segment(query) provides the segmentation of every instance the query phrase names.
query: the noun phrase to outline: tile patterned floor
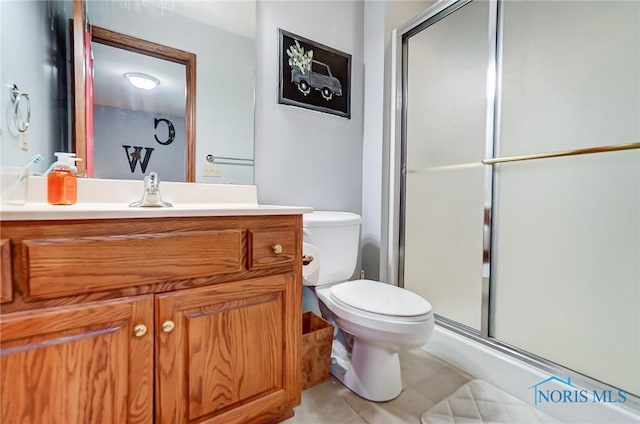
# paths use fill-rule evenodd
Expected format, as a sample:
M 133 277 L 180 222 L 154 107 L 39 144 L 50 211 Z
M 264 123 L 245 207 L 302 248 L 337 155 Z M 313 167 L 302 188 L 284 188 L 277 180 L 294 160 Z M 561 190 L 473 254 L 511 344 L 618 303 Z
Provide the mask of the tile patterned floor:
M 403 390 L 399 397 L 391 401 L 379 403 L 368 401 L 356 395 L 331 376 L 327 381 L 305 390 L 302 396 L 302 404 L 294 409 L 295 417 L 283 421 L 287 424 L 403 424 L 408 423 L 419 424 L 421 415 L 438 402 L 451 394 L 460 387 L 474 378 L 421 349 L 417 349 L 401 354 Z

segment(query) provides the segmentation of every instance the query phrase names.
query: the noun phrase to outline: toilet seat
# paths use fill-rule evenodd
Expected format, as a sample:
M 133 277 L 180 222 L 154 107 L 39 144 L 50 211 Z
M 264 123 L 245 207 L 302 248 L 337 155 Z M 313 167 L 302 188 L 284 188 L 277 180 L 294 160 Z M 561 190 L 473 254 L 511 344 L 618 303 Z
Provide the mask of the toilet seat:
M 422 315 L 412 316 L 393 316 L 370 312 L 350 306 L 331 295 L 330 290 L 332 286 L 316 287 L 316 295 L 321 302 L 332 313 L 330 317 L 341 330 L 354 336 L 362 343 L 374 345 L 391 351 L 398 351 L 402 349 L 410 349 L 419 347 L 425 344 L 432 331 L 434 324 L 434 315 L 432 311 Z M 366 284 L 373 284 L 373 282 L 366 282 Z M 349 282 L 338 284 L 349 284 Z
M 337 316 L 353 324 L 369 328 L 373 330 L 402 334 L 410 333 L 419 329 L 428 322 L 433 322 L 433 314 L 431 310 L 420 315 L 410 316 L 396 316 L 377 313 L 354 307 L 337 298 L 331 294 L 331 288 L 353 282 L 340 283 L 334 286 L 316 287 L 316 296 Z M 367 281 L 366 284 L 385 284 L 383 283 Z
M 344 307 L 350 307 L 371 314 L 380 315 L 402 321 L 420 321 L 425 319 L 425 315 L 430 314 L 432 310 L 431 304 L 426 300 L 413 292 L 388 284 L 370 280 L 355 280 L 331 286 L 328 291 L 334 301 Z

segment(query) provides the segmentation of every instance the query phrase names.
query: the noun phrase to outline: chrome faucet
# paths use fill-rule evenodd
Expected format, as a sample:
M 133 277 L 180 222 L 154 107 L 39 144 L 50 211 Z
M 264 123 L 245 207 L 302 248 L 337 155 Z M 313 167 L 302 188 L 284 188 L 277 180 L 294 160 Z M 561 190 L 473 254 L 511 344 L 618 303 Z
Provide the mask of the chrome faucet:
M 161 199 L 159 187 L 160 181 L 157 172 L 150 172 L 149 175 L 144 177 L 144 192 L 140 201 L 133 202 L 129 204 L 129 207 L 172 207 L 172 204 Z

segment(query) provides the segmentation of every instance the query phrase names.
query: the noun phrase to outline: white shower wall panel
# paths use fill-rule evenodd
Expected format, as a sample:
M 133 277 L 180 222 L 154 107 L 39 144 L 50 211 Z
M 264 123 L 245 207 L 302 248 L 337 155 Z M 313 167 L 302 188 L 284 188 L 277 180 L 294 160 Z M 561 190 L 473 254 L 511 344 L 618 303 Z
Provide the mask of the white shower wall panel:
M 624 390 L 640 395 L 640 214 L 640 152 L 635 150 L 619 152 L 509 163 L 496 167 L 495 249 L 492 255 L 492 337 Z M 543 153 L 640 141 L 640 1 L 584 1 L 568 2 L 522 1 L 503 3 L 502 70 L 497 156 Z
M 636 150 L 508 164 L 499 166 L 499 194 L 493 291 L 494 301 L 493 337 L 584 374 L 636 394 L 640 393 L 640 262 L 640 152 Z
M 640 139 L 640 1 L 602 1 L 503 1 L 503 34 L 502 87 L 500 127 L 500 156 L 506 156 L 574 149 L 611 144 L 636 142 Z

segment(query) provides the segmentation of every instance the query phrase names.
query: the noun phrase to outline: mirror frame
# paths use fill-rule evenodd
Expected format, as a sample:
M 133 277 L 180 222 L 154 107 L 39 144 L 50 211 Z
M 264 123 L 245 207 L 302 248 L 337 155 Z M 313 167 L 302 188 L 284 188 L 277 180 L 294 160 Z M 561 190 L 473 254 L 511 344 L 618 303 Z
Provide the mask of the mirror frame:
M 195 136 L 196 58 L 195 54 L 95 26 L 90 26 L 91 41 L 133 52 L 185 65 L 186 71 L 185 128 L 185 182 L 195 182 Z M 74 104 L 73 119 L 75 151 L 78 157 L 85 158 L 86 154 L 86 121 L 85 108 L 93 105 L 86 105 L 85 92 L 86 76 L 85 72 L 84 21 L 82 0 L 74 0 L 74 16 L 73 33 L 74 46 L 73 50 L 74 56 L 73 64 L 74 70 Z M 78 163 L 78 171 L 81 175 L 85 173 L 84 160 Z

